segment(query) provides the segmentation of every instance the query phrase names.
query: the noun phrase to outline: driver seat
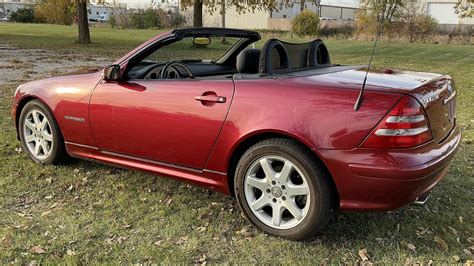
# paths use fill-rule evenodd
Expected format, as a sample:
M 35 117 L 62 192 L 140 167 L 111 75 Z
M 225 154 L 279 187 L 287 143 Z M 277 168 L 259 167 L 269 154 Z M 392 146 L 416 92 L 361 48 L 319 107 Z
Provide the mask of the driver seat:
M 257 49 L 245 49 L 238 54 L 236 62 L 236 66 L 238 73 L 253 74 L 257 74 L 259 70 L 259 62 L 260 58 L 261 50 Z

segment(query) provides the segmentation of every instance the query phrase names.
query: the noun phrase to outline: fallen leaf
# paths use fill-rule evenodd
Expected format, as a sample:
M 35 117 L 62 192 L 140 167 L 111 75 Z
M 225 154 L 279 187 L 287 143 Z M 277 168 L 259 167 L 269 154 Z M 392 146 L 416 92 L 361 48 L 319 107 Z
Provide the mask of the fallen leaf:
M 201 265 L 205 265 L 207 262 L 207 256 L 205 254 L 201 254 L 203 255 L 198 259 L 198 263 L 203 264 Z
M 413 244 L 409 243 L 407 244 L 409 245 L 407 245 L 409 249 L 413 251 L 414 253 L 416 250 L 416 248 Z
M 359 250 L 358 254 L 364 263 L 365 260 L 366 261 L 370 260 L 370 256 L 369 256 L 366 248 Z
M 196 230 L 201 233 L 205 232 L 207 229 L 207 227 L 205 226 L 201 226 L 196 229 Z
M 457 255 L 453 255 L 452 258 L 454 261 L 455 262 L 459 262 L 460 261 L 460 257 Z
M 459 219 L 460 223 L 463 223 L 463 217 L 461 216 L 459 216 Z
M 47 195 L 49 196 L 45 196 L 45 199 L 51 199 L 54 197 L 51 195 Z
M 67 255 L 70 256 L 72 256 L 76 255 L 76 252 L 73 251 L 68 249 L 67 251 Z
M 31 252 L 35 254 L 42 254 L 46 252 L 45 249 L 40 246 L 34 246 L 30 249 L 30 253 Z
M 41 216 L 43 217 L 51 213 L 51 211 L 46 211 L 42 213 Z
M 472 260 L 467 260 L 464 265 L 467 266 L 474 266 L 474 261 Z
M 157 240 L 159 241 L 155 241 L 154 244 L 154 245 L 159 246 L 163 243 L 163 240 Z
M 434 239 L 434 241 L 438 243 L 443 250 L 448 250 L 448 245 L 445 240 L 438 236 L 435 236 Z
M 472 252 L 468 249 L 463 249 L 463 251 L 466 255 L 471 256 L 472 256 Z
M 247 228 L 245 228 L 239 231 L 239 233 L 244 237 L 253 237 L 253 233 Z

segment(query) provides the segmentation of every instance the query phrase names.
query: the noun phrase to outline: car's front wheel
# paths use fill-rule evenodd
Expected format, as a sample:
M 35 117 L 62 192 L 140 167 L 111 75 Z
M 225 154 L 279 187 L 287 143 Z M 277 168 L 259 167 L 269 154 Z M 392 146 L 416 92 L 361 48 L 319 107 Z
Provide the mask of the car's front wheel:
M 63 138 L 58 125 L 52 114 L 42 103 L 37 100 L 32 100 L 25 105 L 21 112 L 19 120 L 19 131 L 22 147 L 30 158 L 35 161 L 44 164 L 55 164 L 64 161 L 67 157 Z
M 287 139 L 267 139 L 256 144 L 249 148 L 241 158 L 236 168 L 235 185 L 235 192 L 239 206 L 251 223 L 260 229 L 270 234 L 293 240 L 304 240 L 312 237 L 325 226 L 331 216 L 332 199 L 330 185 L 327 175 L 315 161 L 314 156 L 304 147 L 295 141 Z

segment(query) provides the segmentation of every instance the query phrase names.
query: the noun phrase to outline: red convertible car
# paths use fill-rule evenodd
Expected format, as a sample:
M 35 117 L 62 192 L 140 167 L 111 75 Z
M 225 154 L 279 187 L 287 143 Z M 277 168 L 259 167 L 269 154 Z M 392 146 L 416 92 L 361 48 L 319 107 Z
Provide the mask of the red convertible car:
M 50 78 L 21 85 L 16 91 L 12 113 L 23 149 L 31 159 L 43 164 L 56 164 L 70 156 L 128 168 L 143 170 L 189 182 L 235 196 L 241 209 L 253 225 L 268 233 L 297 241 L 311 237 L 323 228 L 335 210 L 350 211 L 382 211 L 395 209 L 408 204 L 425 202 L 430 191 L 444 176 L 460 142 L 461 135 L 455 116 L 456 93 L 452 79 L 445 75 L 385 69 L 369 70 L 360 107 L 356 112 L 355 105 L 368 67 L 331 64 L 328 48 L 321 40 L 296 44 L 270 39 L 259 49 L 253 48 L 260 39 L 259 33 L 244 30 L 209 28 L 188 28 L 166 32 L 146 42 L 100 72 Z

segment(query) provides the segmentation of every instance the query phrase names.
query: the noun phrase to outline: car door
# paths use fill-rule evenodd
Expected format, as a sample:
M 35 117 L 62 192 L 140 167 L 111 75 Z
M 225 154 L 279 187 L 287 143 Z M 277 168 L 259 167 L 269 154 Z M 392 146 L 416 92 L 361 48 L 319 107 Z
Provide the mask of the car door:
M 126 155 L 198 169 L 203 168 L 224 122 L 231 103 L 234 90 L 233 79 L 210 80 L 186 79 L 184 80 L 133 80 L 125 82 L 103 82 L 98 84 L 91 98 L 90 107 L 90 121 L 96 143 L 100 149 Z

